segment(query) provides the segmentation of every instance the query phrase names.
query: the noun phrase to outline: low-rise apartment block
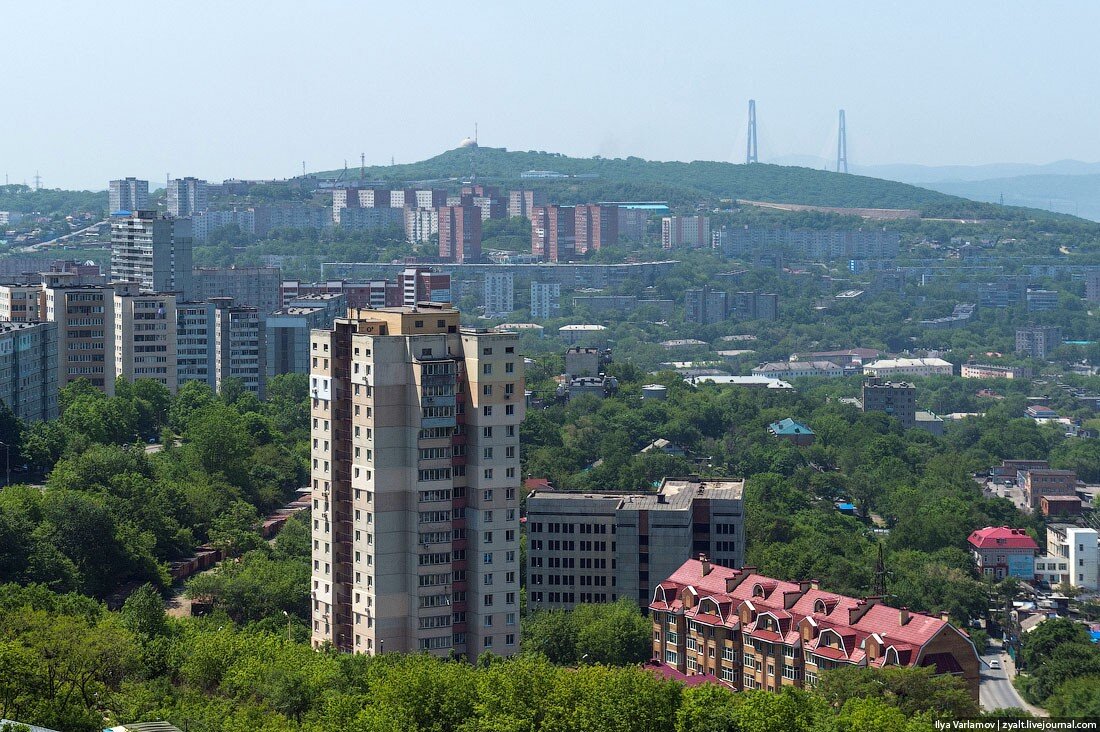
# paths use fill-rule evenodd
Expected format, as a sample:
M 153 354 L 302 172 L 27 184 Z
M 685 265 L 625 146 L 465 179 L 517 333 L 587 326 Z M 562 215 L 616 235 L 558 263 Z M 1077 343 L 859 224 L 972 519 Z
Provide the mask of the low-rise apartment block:
M 579 603 L 610 602 L 627 597 L 645 607 L 658 581 L 674 571 L 686 558 L 700 551 L 739 566 L 744 557 L 743 507 L 743 480 L 690 478 L 665 478 L 656 493 L 581 493 L 536 489 L 527 497 L 528 563 L 528 601 L 532 609 L 570 608 Z
M 972 641 L 946 619 L 887 606 L 877 597 L 858 599 L 826 591 L 815 581 L 786 582 L 758 574 L 754 567 L 728 568 L 701 558 L 688 560 L 655 588 L 649 607 L 653 625 L 653 660 L 690 676 L 707 675 L 736 690 L 761 689 L 778 692 L 785 687 L 814 688 L 822 671 L 846 667 L 927 667 L 938 673 L 960 675 L 973 699 L 977 699 L 981 664 Z
M 967 364 L 961 365 L 961 377 L 965 379 L 994 379 L 999 378 L 1010 379 L 1031 378 L 1032 370 L 1027 367 L 1004 366 L 981 364 Z
M 1060 523 L 1054 523 L 1047 526 L 1047 555 L 1036 558 L 1035 567 L 1036 578 L 1054 587 L 1061 584 L 1067 584 L 1078 589 L 1088 591 L 1096 591 L 1099 586 L 1100 560 L 1098 556 L 1098 534 L 1095 529 Z
M 912 383 L 902 382 L 885 381 L 877 377 L 866 379 L 862 388 L 862 412 L 884 412 L 899 420 L 906 430 L 916 426 L 916 419 L 915 388 Z
M 882 359 L 864 365 L 863 370 L 865 375 L 883 377 L 910 376 L 920 376 L 924 377 L 939 375 L 952 376 L 954 366 L 949 362 L 939 358 L 899 358 L 895 359 Z
M 1042 496 L 1074 496 L 1076 491 L 1077 477 L 1076 471 L 1044 468 L 1024 470 L 1022 485 L 1029 505 L 1033 510 L 1039 508 Z

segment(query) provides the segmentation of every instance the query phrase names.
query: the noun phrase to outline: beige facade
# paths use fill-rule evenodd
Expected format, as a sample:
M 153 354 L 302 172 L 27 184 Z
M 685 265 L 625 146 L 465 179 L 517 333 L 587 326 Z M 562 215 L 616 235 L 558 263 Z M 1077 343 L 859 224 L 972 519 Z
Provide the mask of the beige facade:
M 46 320 L 57 323 L 57 382 L 59 388 L 79 378 L 86 378 L 92 385 L 104 390 L 109 395 L 114 395 L 114 290 L 107 286 L 67 286 L 68 278 L 50 274 L 46 276 L 44 292 Z
M 473 658 L 485 651 L 508 656 L 519 649 L 519 427 L 524 411 L 523 363 L 515 334 L 460 329 L 457 309 L 423 303 L 417 307 L 353 310 L 327 330 L 313 330 L 310 347 L 312 414 L 312 479 L 313 495 L 312 640 L 316 647 L 329 643 L 343 651 L 367 653 L 424 651 L 443 656 L 453 653 Z
M 116 283 L 114 297 L 114 374 L 130 381 L 138 379 L 150 379 L 158 381 L 175 394 L 178 386 L 176 296 L 171 294 L 141 294 L 136 283 Z
M 45 320 L 43 297 L 43 286 L 40 282 L 33 284 L 14 284 L 0 285 L 0 320 L 12 322 L 35 322 Z

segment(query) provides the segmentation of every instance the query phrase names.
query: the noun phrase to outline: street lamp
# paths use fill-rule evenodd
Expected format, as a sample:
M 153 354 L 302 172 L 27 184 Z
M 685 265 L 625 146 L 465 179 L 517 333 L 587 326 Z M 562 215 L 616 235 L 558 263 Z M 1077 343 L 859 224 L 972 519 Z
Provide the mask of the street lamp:
M 3 445 L 5 452 L 6 481 L 5 485 L 10 485 L 10 449 L 8 444 L 0 441 L 0 445 Z
M 288 643 L 293 643 L 292 636 L 292 622 L 291 617 L 288 612 L 284 610 L 283 612 L 284 616 L 286 616 L 288 624 Z

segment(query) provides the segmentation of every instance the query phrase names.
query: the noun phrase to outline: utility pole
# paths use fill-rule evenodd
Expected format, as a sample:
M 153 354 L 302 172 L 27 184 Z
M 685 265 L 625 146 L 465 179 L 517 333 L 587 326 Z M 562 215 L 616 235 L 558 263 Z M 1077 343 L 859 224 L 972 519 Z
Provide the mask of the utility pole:
M 839 112 L 839 126 L 837 155 L 836 172 L 848 173 L 848 165 L 846 139 L 846 127 L 845 112 L 842 108 Z
M 749 117 L 748 122 L 748 132 L 745 164 L 758 163 L 757 138 L 757 125 L 755 100 L 750 99 L 748 113 Z

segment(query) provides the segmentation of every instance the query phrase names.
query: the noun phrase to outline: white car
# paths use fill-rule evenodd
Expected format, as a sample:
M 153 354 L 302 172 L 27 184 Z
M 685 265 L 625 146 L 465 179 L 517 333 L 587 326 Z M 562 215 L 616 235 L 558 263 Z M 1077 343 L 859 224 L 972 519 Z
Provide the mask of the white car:
M 1000 661 L 996 659 L 992 659 L 989 663 L 989 669 L 1000 669 L 1001 667 Z

